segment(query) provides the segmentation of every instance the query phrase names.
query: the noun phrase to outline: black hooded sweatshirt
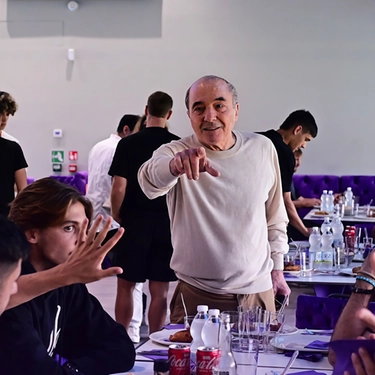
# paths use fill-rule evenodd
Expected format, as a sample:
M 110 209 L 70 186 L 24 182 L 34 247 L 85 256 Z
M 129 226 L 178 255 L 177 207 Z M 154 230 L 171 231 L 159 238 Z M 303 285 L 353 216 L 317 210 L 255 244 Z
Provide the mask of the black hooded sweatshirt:
M 75 284 L 51 291 L 28 302 L 4 312 L 0 319 L 0 373 L 4 375 L 72 375 L 78 373 L 62 365 L 66 362 L 78 370 L 80 374 L 89 375 L 104 375 L 128 371 L 133 367 L 135 360 L 135 351 L 134 346 L 123 326 L 117 323 L 106 313 L 97 299 L 90 294 L 84 284 Z M 24 262 L 22 266 L 22 274 L 28 274 L 36 272 L 29 262 Z

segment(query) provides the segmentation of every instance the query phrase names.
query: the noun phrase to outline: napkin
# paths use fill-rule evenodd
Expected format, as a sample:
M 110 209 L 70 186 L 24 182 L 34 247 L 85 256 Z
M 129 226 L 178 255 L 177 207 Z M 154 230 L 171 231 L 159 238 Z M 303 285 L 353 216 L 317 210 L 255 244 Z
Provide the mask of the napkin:
M 183 324 L 170 324 L 163 326 L 163 328 L 169 330 L 173 330 L 178 329 L 183 330 L 185 329 L 185 325 Z
M 358 353 L 358 349 L 362 347 L 362 348 L 366 349 L 371 357 L 374 358 L 375 350 L 375 340 L 338 340 L 330 342 L 330 346 L 335 353 L 336 357 L 336 361 L 332 375 L 343 375 L 344 371 L 348 371 L 352 374 L 356 373 L 355 372 L 352 364 L 351 357 L 351 353 Z
M 312 362 L 319 362 L 325 356 L 321 353 L 311 352 L 304 352 L 300 351 L 298 357 L 296 358 L 306 360 Z M 285 356 L 290 357 L 293 355 L 294 351 L 286 351 L 285 354 Z
M 160 359 L 168 359 L 168 350 L 164 350 L 152 349 L 154 350 L 147 351 L 143 351 L 137 352 L 137 354 L 153 360 Z
M 326 375 L 326 374 L 321 372 L 317 372 L 314 370 L 305 370 L 307 371 L 295 372 L 289 375 Z
M 305 348 L 314 349 L 321 349 L 328 350 L 329 348 L 329 342 L 319 340 L 315 340 L 305 346 Z

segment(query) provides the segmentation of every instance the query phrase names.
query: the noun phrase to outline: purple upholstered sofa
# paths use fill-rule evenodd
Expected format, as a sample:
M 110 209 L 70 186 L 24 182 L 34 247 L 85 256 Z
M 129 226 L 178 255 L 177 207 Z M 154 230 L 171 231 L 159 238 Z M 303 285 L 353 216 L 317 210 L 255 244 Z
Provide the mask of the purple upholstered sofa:
M 296 327 L 300 329 L 308 328 L 311 329 L 333 329 L 337 323 L 338 319 L 348 300 L 346 299 L 329 298 L 325 297 L 319 297 L 307 295 L 300 295 L 297 297 L 296 312 Z M 375 313 L 375 303 L 373 302 L 369 304 L 369 310 Z
M 87 171 L 81 171 L 83 172 L 78 172 L 73 175 L 66 176 L 60 175 L 52 175 L 49 177 L 56 179 L 61 182 L 64 183 L 68 184 L 76 188 L 82 195 L 86 195 L 86 187 L 88 179 L 88 175 Z
M 353 189 L 354 196 L 359 197 L 359 204 L 362 205 L 369 203 L 372 198 L 375 205 L 375 176 L 363 176 L 347 175 L 343 176 L 327 175 L 294 175 L 293 180 L 295 188 L 297 194 L 304 197 L 309 198 L 313 197 L 320 198 L 323 190 L 333 190 L 334 193 L 342 193 L 349 187 Z M 297 211 L 302 219 L 312 208 L 303 208 Z M 362 223 L 364 224 L 355 224 L 361 227 L 366 227 L 371 232 L 373 224 Z M 317 221 L 316 224 L 318 224 L 322 222 Z M 310 226 L 311 226 L 311 223 L 306 223 Z

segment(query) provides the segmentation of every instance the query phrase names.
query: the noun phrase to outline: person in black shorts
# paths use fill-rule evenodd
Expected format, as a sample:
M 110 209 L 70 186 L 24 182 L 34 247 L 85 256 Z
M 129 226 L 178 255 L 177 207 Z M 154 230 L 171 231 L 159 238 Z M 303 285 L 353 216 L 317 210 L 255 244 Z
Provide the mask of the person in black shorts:
M 18 193 L 27 186 L 26 168 L 28 166 L 21 148 L 18 143 L 4 138 L 1 135 L 7 124 L 10 115 L 14 115 L 18 108 L 17 104 L 11 95 L 6 92 L 0 91 L 0 214 L 7 216 L 9 212 L 9 204 L 14 200 L 14 187 L 16 184 L 17 192 Z
M 282 184 L 284 202 L 287 212 L 290 224 L 306 237 L 311 233 L 311 229 L 306 227 L 299 216 L 291 198 L 291 187 L 295 164 L 294 151 L 305 147 L 307 143 L 317 136 L 318 129 L 314 118 L 311 113 L 305 110 L 298 110 L 291 113 L 283 123 L 278 130 L 270 130 L 258 133 L 265 136 L 271 140 L 275 147 L 278 155 Z
M 155 92 L 149 98 L 145 109 L 146 119 L 146 128 L 140 132 L 122 139 L 118 144 L 109 173 L 113 178 L 111 194 L 111 206 L 113 218 L 125 228 L 125 234 L 114 250 L 113 264 L 122 267 L 124 271 L 118 278 L 118 285 L 115 309 L 116 321 L 128 328 L 133 312 L 133 305 L 132 294 L 136 283 L 148 280 L 151 297 L 149 312 L 149 327 L 150 333 L 160 330 L 164 324 L 167 310 L 167 295 L 170 281 L 178 280 L 169 265 L 173 249 L 171 242 L 170 225 L 165 196 L 150 201 L 142 191 L 139 185 L 137 177 L 138 170 L 143 163 L 152 157 L 153 152 L 163 144 L 179 139 L 179 137 L 169 132 L 165 126 L 172 113 L 173 100 L 168 94 L 161 92 Z

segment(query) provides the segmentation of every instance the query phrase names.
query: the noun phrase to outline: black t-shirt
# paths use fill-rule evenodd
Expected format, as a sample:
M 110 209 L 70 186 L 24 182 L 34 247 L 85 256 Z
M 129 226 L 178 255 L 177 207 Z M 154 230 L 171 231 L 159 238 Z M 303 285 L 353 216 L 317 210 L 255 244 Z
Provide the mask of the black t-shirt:
M 278 155 L 281 176 L 282 184 L 282 189 L 284 193 L 291 191 L 292 178 L 294 173 L 295 161 L 294 153 L 290 148 L 283 140 L 281 134 L 274 130 L 268 130 L 268 131 L 258 133 L 265 136 L 271 140 L 275 147 Z
M 124 138 L 119 141 L 108 175 L 114 176 L 115 175 L 126 178 L 127 182 L 125 197 L 120 210 L 120 216 L 123 221 L 126 214 L 138 210 L 145 212 L 150 212 L 164 214 L 168 214 L 165 195 L 152 200 L 149 200 L 140 188 L 137 177 L 138 170 L 143 163 L 150 159 L 154 151 L 164 144 L 181 138 L 171 133 L 166 128 L 153 127 L 149 127 L 140 132 Z
M 9 211 L 8 204 L 13 201 L 14 197 L 15 172 L 28 166 L 25 159 L 23 152 L 19 144 L 13 141 L 8 140 L 0 137 L 0 213 L 7 215 Z

